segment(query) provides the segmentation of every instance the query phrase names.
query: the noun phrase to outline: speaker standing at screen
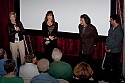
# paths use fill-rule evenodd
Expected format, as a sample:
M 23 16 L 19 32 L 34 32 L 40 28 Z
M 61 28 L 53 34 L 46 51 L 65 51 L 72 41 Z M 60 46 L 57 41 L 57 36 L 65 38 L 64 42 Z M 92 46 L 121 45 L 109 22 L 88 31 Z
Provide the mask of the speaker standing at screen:
M 51 58 L 51 54 L 53 49 L 56 47 L 57 47 L 57 38 L 58 28 L 58 24 L 59 23 L 55 22 L 55 20 L 54 16 L 53 11 L 48 11 L 46 14 L 44 21 L 42 24 L 42 31 L 44 39 L 44 54 L 45 58 Z
M 87 16 L 89 15 L 84 14 L 80 16 L 80 23 L 78 27 L 79 29 L 80 38 L 81 44 L 80 58 L 81 60 L 86 62 L 89 63 L 92 61 L 92 55 L 94 54 L 95 50 L 95 46 L 97 45 L 98 39 L 98 33 L 96 27 L 91 24 L 91 19 Z
M 115 83 L 120 83 L 121 68 L 120 67 L 120 62 L 122 43 L 124 34 L 123 30 L 124 31 L 121 26 L 120 23 L 120 17 L 116 14 L 114 14 L 110 16 L 110 25 L 111 23 L 112 27 L 111 26 L 108 32 L 108 36 L 106 40 L 106 51 L 110 54 L 106 56 L 108 57 L 108 59 L 106 63 L 108 63 L 105 68 L 110 71 L 112 67 L 112 73 L 113 75 L 111 77 L 112 81 L 115 81 Z M 111 72 L 106 73 L 108 74 Z
M 21 60 L 21 64 L 23 64 L 24 63 L 25 51 L 24 41 L 23 38 L 24 40 L 23 36 L 24 32 L 24 28 L 21 22 L 20 21 L 16 21 L 16 13 L 14 12 L 10 12 L 9 15 L 10 21 L 7 28 L 8 28 L 8 32 L 10 45 L 10 49 L 12 54 L 12 59 L 16 61 L 17 64 L 17 56 L 19 53 Z

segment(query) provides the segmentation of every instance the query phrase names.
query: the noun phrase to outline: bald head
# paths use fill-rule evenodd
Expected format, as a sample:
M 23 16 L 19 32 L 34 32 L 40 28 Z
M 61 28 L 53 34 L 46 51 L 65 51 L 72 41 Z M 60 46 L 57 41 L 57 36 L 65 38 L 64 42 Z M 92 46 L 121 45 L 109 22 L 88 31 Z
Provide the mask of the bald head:
M 40 72 L 46 72 L 49 68 L 49 61 L 47 59 L 43 58 L 44 59 L 40 59 L 37 63 L 37 67 Z

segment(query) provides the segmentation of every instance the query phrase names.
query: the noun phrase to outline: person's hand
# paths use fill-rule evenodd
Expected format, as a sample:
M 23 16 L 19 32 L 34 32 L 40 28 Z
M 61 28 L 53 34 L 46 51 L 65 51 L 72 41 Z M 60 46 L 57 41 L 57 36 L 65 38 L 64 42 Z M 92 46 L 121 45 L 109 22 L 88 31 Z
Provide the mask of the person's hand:
M 54 36 L 49 36 L 50 41 L 51 40 L 54 40 Z
M 46 41 L 45 43 L 47 46 L 50 42 L 51 41 Z
M 16 31 L 20 31 L 20 28 L 18 27 L 16 27 Z
M 106 52 L 110 52 L 111 50 L 112 49 L 107 49 L 107 46 L 105 46 L 105 48 Z
M 108 50 L 106 51 L 109 52 L 112 50 L 110 49 Z

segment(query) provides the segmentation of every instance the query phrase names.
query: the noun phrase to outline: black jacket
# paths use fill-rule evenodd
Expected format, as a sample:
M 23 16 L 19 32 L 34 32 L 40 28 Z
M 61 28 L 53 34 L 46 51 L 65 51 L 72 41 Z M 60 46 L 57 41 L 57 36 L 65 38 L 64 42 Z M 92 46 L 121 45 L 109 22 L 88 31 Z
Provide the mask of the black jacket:
M 58 23 L 57 22 L 53 23 L 54 24 L 50 26 L 54 26 L 54 28 L 51 33 L 51 35 L 49 33 L 48 26 L 46 22 L 43 22 L 42 25 L 42 34 L 44 38 L 44 42 L 47 40 L 45 39 L 50 37 L 49 36 L 53 36 L 57 39 L 51 40 L 49 40 L 50 42 L 49 46 L 56 47 L 57 47 L 57 42 L 58 28 Z M 46 46 L 46 45 L 45 44 L 45 46 Z
M 42 35 L 46 38 L 48 38 L 50 35 L 47 33 L 49 33 L 48 26 L 46 22 L 43 22 L 42 25 Z M 51 36 L 53 36 L 57 37 L 58 29 L 58 23 L 56 22 L 54 23 L 52 23 L 54 24 L 50 26 L 54 26 L 54 28 L 52 32 L 51 32 Z
M 19 38 L 19 42 L 20 41 L 24 39 L 23 37 L 24 33 L 24 28 L 21 22 L 16 22 L 16 25 L 15 26 L 19 27 L 20 29 L 21 30 L 17 32 L 15 29 L 16 28 L 13 26 L 15 25 L 10 22 L 7 27 L 8 31 L 9 38 L 9 42 L 13 42 L 14 44 L 15 40 L 15 34 L 18 33 Z

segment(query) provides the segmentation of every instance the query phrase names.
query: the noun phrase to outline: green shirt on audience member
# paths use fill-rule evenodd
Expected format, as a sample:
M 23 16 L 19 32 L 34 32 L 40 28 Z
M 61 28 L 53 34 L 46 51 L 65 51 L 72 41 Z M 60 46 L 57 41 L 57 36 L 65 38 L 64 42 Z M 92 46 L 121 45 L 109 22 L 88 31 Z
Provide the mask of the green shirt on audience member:
M 16 77 L 18 76 L 14 77 L 9 77 L 11 78 L 7 77 L 0 77 L 0 83 L 24 83 L 24 80 L 20 77 Z
M 50 64 L 50 68 L 48 72 L 51 76 L 57 79 L 64 79 L 68 81 L 70 81 L 73 77 L 73 73 L 71 65 L 65 62 L 61 61 L 62 62 L 53 62 Z

